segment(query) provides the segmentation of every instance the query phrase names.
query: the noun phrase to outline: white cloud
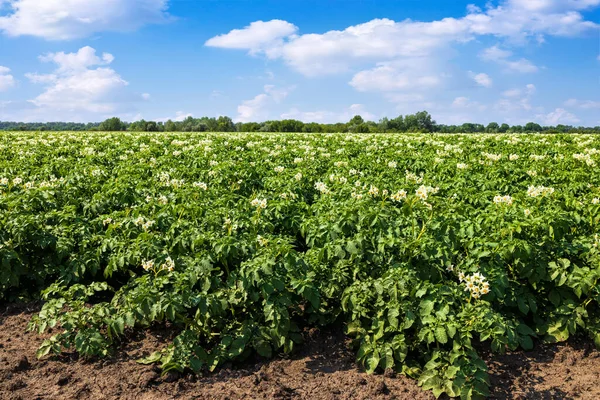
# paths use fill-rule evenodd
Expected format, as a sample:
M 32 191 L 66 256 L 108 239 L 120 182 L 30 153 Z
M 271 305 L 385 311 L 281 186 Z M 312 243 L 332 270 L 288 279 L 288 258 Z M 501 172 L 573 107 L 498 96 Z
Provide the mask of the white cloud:
M 527 84 L 526 87 L 526 91 L 527 95 L 533 95 L 535 93 L 537 89 L 534 84 Z
M 540 121 L 544 125 L 570 124 L 581 122 L 578 117 L 562 108 L 557 108 L 553 111 L 545 115 L 536 115 L 536 120 Z
M 534 84 L 527 84 L 523 89 L 517 88 L 509 89 L 503 92 L 502 93 L 503 99 L 498 100 L 494 106 L 496 110 L 506 113 L 511 113 L 519 111 L 530 111 L 535 108 L 531 104 L 531 97 L 536 93 L 536 88 Z
M 451 106 L 463 108 L 466 107 L 469 103 L 469 99 L 466 97 L 459 97 L 455 98 Z
M 397 103 L 410 103 L 421 102 L 425 100 L 425 96 L 421 93 L 389 93 L 385 96 L 390 102 Z
M 544 41 L 543 35 L 564 36 L 575 36 L 594 29 L 598 29 L 598 24 L 584 19 L 580 11 L 596 6 L 600 3 L 596 0 L 585 1 L 569 0 L 508 0 L 495 7 L 491 7 L 485 12 L 472 11 L 465 17 L 470 23 L 471 32 L 478 35 L 491 35 L 508 38 L 514 41 L 523 41 L 533 37 L 539 43 Z
M 205 45 L 211 47 L 248 50 L 250 54 L 255 54 L 264 53 L 269 57 L 273 58 L 279 55 L 277 50 L 283 43 L 283 39 L 292 35 L 299 29 L 296 26 L 286 21 L 280 20 L 265 21 L 256 21 L 242 29 L 235 29 L 226 34 L 219 35 L 206 41 Z
M 359 91 L 369 91 L 390 92 L 403 91 L 409 89 L 425 89 L 437 87 L 441 84 L 442 78 L 433 74 L 428 74 L 424 72 L 406 65 L 411 63 L 402 63 L 403 65 L 396 63 L 382 63 L 373 69 L 357 72 L 349 83 L 352 86 Z
M 280 115 L 280 119 L 296 119 L 307 123 L 310 122 L 326 123 L 347 122 L 356 115 L 361 115 L 364 120 L 376 120 L 377 116 L 367 111 L 364 105 L 360 104 L 353 104 L 340 112 L 326 111 L 302 111 L 296 108 L 293 108 L 287 112 Z
M 10 10 L 8 14 L 0 17 L 0 30 L 10 36 L 30 35 L 52 40 L 63 40 L 86 37 L 94 33 L 105 31 L 131 31 L 137 29 L 146 24 L 163 22 L 168 19 L 167 9 L 169 0 L 2 0 L 7 4 Z
M 451 105 L 453 108 L 460 109 L 474 109 L 480 111 L 487 109 L 487 106 L 475 101 L 470 101 L 470 99 L 466 97 L 462 96 L 458 97 L 456 97 L 453 101 Z
M 515 89 L 510 89 L 503 92 L 502 93 L 503 96 L 512 98 L 521 96 L 521 90 L 517 88 L 513 88 Z
M 135 103 L 149 98 L 149 94 L 133 94 L 126 90 L 128 83 L 114 70 L 107 66 L 115 59 L 112 55 L 105 53 L 100 57 L 96 55 L 96 51 L 90 47 L 84 47 L 74 53 L 50 53 L 39 57 L 41 61 L 56 64 L 56 69 L 50 74 L 28 73 L 24 75 L 33 83 L 43 85 L 46 89 L 28 103 L 34 107 L 26 111 L 25 119 L 35 118 L 39 120 L 82 120 L 91 119 L 98 120 L 108 116 L 126 113 L 132 109 Z
M 524 58 L 517 60 L 512 60 L 508 59 L 514 54 L 510 51 L 501 49 L 496 45 L 491 47 L 484 49 L 480 55 L 483 60 L 495 62 L 505 67 L 506 71 L 511 71 L 523 73 L 531 73 L 539 71 L 537 66 L 536 66 L 530 61 Z
M 284 25 L 285 21 L 276 20 L 267 22 L 258 21 L 260 27 L 270 24 L 279 29 L 272 29 L 271 35 L 265 35 L 265 29 L 254 29 L 253 24 L 241 30 L 234 30 L 226 34 L 215 37 L 206 42 L 207 45 L 217 47 L 244 49 L 253 54 L 263 53 L 270 58 L 280 58 L 293 68 L 305 75 L 310 76 L 334 73 L 345 71 L 355 62 L 392 60 L 401 57 L 416 57 L 429 55 L 447 43 L 458 38 L 467 40 L 468 32 L 460 21 L 452 18 L 426 23 L 407 20 L 398 22 L 388 19 L 377 19 L 361 24 L 349 27 L 341 31 L 334 30 L 319 34 L 311 34 L 297 35 L 295 25 Z
M 270 111 L 269 106 L 279 103 L 285 99 L 294 88 L 295 87 L 283 88 L 277 88 L 272 85 L 264 85 L 264 92 L 256 96 L 252 99 L 243 101 L 237 108 L 238 115 L 235 120 L 237 122 L 257 122 L 267 119 Z
M 15 86 L 16 80 L 15 82 L 14 76 L 10 74 L 11 70 L 8 67 L 0 66 L 0 92 L 5 91 Z
M 514 61 L 506 61 L 504 64 L 509 70 L 521 73 L 533 73 L 537 72 L 539 68 L 530 61 L 524 58 Z
M 565 106 L 578 108 L 586 110 L 596 109 L 600 109 L 600 101 L 585 100 L 571 99 L 570 99 L 565 102 Z
M 569 10 L 584 10 L 595 6 L 600 5 L 600 0 L 510 0 L 506 3 L 517 9 L 521 9 L 526 11 L 541 12 L 557 12 Z
M 481 35 L 490 35 L 507 38 L 516 41 L 531 37 L 541 43 L 544 35 L 574 36 L 599 27 L 596 23 L 585 20 L 579 11 L 598 5 L 596 0 L 547 1 L 535 7 L 528 6 L 526 1 L 508 0 L 495 7 L 490 7 L 484 11 L 476 7 L 469 7 L 467 16 L 460 18 L 446 18 L 430 22 L 421 22 L 408 19 L 397 22 L 390 19 L 376 19 L 341 30 L 334 30 L 323 33 L 298 34 L 296 26 L 281 20 L 255 22 L 243 29 L 238 29 L 208 40 L 206 44 L 210 46 L 246 50 L 253 54 L 261 53 L 272 59 L 281 59 L 289 66 L 307 76 L 311 76 L 344 72 L 367 62 L 381 63 L 419 57 L 435 57 L 450 45 L 471 40 Z M 522 72 L 534 72 L 538 68 L 526 59 L 508 60 L 512 53 L 496 47 L 493 59 L 503 61 L 507 69 Z
M 163 123 L 169 120 L 180 122 L 185 120 L 185 119 L 189 117 L 193 117 L 193 113 L 188 113 L 181 111 L 177 111 L 174 117 L 170 117 L 160 118 L 154 119 L 158 122 L 163 122 Z
M 475 82 L 480 86 L 488 88 L 492 86 L 493 85 L 493 81 L 489 75 L 485 73 L 474 74 L 473 72 L 470 72 L 470 75 Z

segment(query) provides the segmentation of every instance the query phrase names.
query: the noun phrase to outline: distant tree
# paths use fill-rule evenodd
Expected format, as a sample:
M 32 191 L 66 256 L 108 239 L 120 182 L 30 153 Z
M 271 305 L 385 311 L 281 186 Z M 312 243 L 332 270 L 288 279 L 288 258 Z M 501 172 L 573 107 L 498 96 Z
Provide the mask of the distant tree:
M 145 123 L 144 131 L 149 132 L 157 132 L 159 131 L 159 127 L 157 123 L 154 121 L 149 121 Z
M 394 132 L 404 132 L 407 130 L 404 117 L 400 114 L 399 116 L 389 121 L 389 125 L 390 129 Z
M 114 117 L 112 118 L 106 119 L 105 121 L 101 122 L 98 128 L 101 131 L 122 131 L 126 130 L 126 124 L 123 123 L 120 119 L 121 118 Z
M 430 114 L 426 111 L 420 111 L 413 115 L 409 115 L 405 116 L 404 120 L 406 131 L 415 132 L 434 132 L 436 123 L 432 118 Z
M 177 128 L 177 124 L 170 119 L 168 120 L 167 120 L 164 126 L 164 130 L 167 132 L 174 132 L 178 130 Z
M 359 125 L 365 122 L 361 115 L 355 115 L 348 123 L 349 127 L 351 125 Z
M 524 130 L 527 132 L 540 132 L 543 130 L 541 126 L 541 125 L 538 124 L 533 122 L 529 122 L 525 125 Z
M 477 132 L 477 129 L 476 124 L 470 123 L 463 123 L 461 126 L 461 132 L 468 133 L 473 133 Z
M 503 123 L 498 130 L 499 133 L 505 133 L 509 131 L 510 127 L 508 124 L 504 123 Z
M 363 123 L 359 124 L 354 124 L 349 126 L 348 128 L 348 132 L 355 133 L 369 133 L 370 131 L 369 125 L 366 123 Z
M 217 121 L 217 131 L 222 132 L 231 132 L 235 131 L 235 125 L 230 117 L 224 116 L 220 116 Z
M 305 124 L 301 121 L 290 119 L 286 119 L 288 120 L 282 120 L 280 123 L 280 128 L 279 128 L 281 132 L 302 132 L 304 125 Z
M 258 123 L 254 122 L 250 122 L 248 123 L 240 123 L 236 124 L 236 130 L 239 132 L 258 132 L 262 126 Z
M 302 132 L 312 133 L 316 133 L 323 132 L 323 125 L 313 122 L 311 123 L 305 123 L 303 127 Z
M 384 117 L 380 119 L 378 124 L 377 125 L 378 130 L 381 132 L 387 132 L 391 131 L 390 122 L 388 118 L 386 117 Z

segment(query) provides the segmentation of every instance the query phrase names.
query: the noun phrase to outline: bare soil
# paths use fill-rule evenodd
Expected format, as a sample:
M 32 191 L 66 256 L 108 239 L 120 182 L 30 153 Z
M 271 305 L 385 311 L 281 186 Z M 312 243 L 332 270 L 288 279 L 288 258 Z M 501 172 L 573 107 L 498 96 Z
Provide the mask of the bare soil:
M 113 358 L 85 362 L 72 353 L 40 361 L 35 358 L 35 351 L 44 338 L 25 330 L 32 315 L 40 309 L 36 304 L 0 306 L 0 399 L 12 400 L 59 399 L 315 399 L 433 399 L 432 394 L 421 390 L 413 380 L 389 371 L 378 375 L 367 375 L 355 364 L 353 351 L 349 350 L 344 336 L 338 333 L 313 330 L 306 333 L 306 342 L 291 358 L 280 358 L 268 361 L 253 360 L 237 366 L 227 365 L 214 373 L 200 376 L 190 374 L 161 376 L 158 367 L 138 364 L 136 360 L 164 346 L 170 338 L 168 329 L 153 329 L 142 332 L 126 341 Z M 600 399 L 600 354 L 590 342 L 572 341 L 566 344 L 552 345 L 540 345 L 532 352 L 516 352 L 500 356 L 485 354 L 491 376 L 493 399 Z

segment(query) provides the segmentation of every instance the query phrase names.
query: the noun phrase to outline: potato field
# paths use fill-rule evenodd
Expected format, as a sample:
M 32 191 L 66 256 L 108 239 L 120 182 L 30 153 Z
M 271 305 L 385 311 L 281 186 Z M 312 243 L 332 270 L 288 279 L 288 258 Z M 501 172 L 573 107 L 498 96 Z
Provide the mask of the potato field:
M 270 358 L 292 353 L 302 345 L 305 330 L 315 327 L 341 326 L 352 341 L 357 360 L 369 374 L 392 369 L 417 380 L 424 391 L 469 399 L 489 395 L 488 369 L 480 354 L 483 348 L 499 353 L 582 337 L 600 347 L 600 173 L 600 137 L 592 135 L 187 133 L 1 132 L 0 137 L 0 302 L 28 301 L 41 297 L 45 303 L 28 328 L 48 336 L 36 353 L 40 358 L 74 350 L 83 358 L 102 358 L 115 353 L 127 334 L 161 324 L 176 332 L 172 342 L 139 362 L 158 364 L 163 371 L 209 373 L 229 362 L 235 364 L 256 356 Z

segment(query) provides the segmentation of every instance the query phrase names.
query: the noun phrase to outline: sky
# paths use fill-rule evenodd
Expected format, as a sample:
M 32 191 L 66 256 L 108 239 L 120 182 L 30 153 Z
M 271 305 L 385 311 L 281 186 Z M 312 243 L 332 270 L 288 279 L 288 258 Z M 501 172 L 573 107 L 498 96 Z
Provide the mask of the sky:
M 124 120 L 181 120 L 191 115 L 195 117 L 227 115 L 240 122 L 290 118 L 325 123 L 346 122 L 355 114 L 371 120 L 428 110 L 438 123 L 459 124 L 466 122 L 523 124 L 530 121 L 546 125 L 600 126 L 600 0 L 503 0 L 481 1 L 441 0 L 224 0 L 0 0 L 0 120 L 35 122 L 57 121 L 96 122 L 116 115 Z

